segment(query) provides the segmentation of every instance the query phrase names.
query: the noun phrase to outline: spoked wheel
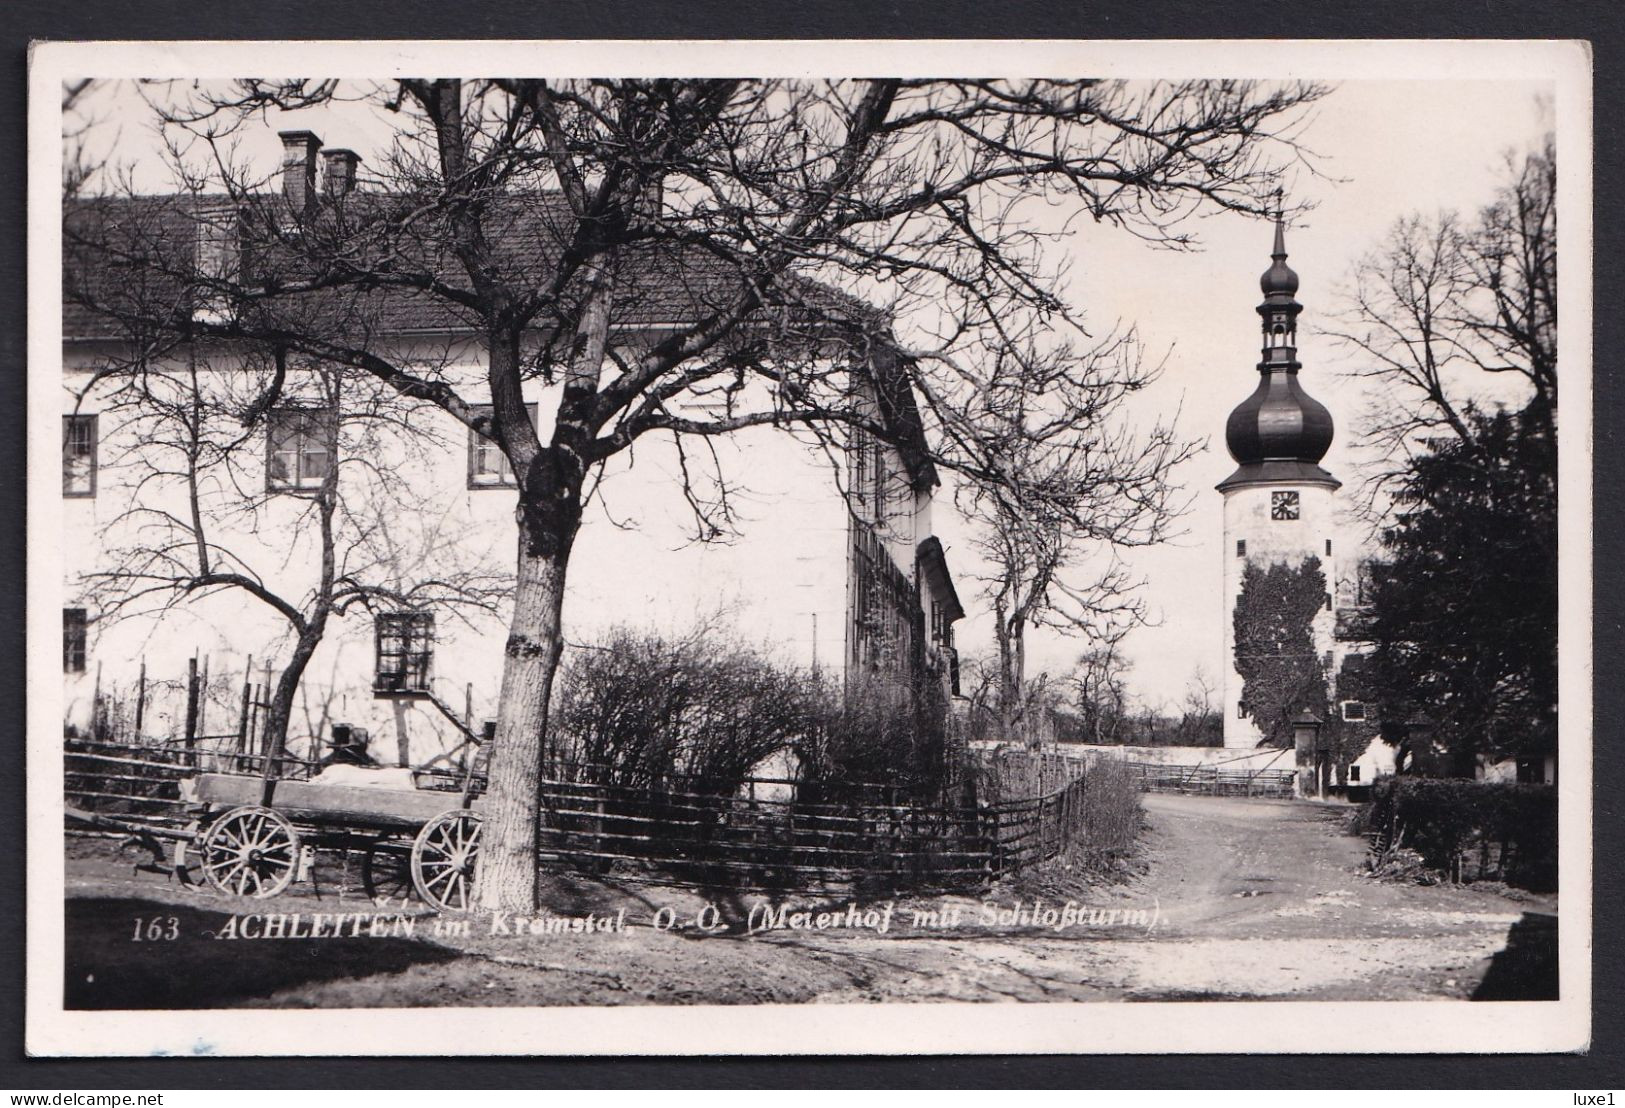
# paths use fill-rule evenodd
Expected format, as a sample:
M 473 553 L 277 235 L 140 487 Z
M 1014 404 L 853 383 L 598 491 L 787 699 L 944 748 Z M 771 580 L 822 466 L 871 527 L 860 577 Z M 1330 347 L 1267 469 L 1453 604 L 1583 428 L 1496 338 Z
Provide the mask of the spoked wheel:
M 201 841 L 202 829 L 201 823 L 194 820 L 186 828 L 188 838 L 178 838 L 172 843 L 171 858 L 171 870 L 177 881 L 182 887 L 193 890 L 201 889 L 199 877 L 196 867 L 198 860 L 197 852 Z
M 464 809 L 452 809 L 432 819 L 418 833 L 411 851 L 411 875 L 414 886 L 423 900 L 437 910 L 459 912 L 467 910 L 472 900 L 482 822 L 480 814 Z
M 362 861 L 361 878 L 365 892 L 376 904 L 405 903 L 415 895 L 416 887 L 413 878 L 412 851 L 403 840 L 385 838 L 374 841 L 367 850 Z
M 209 884 L 224 894 L 264 898 L 278 895 L 290 884 L 296 871 L 299 855 L 298 836 L 290 822 L 276 811 L 261 806 L 242 806 L 229 811 L 212 823 L 202 840 L 200 848 L 202 873 Z

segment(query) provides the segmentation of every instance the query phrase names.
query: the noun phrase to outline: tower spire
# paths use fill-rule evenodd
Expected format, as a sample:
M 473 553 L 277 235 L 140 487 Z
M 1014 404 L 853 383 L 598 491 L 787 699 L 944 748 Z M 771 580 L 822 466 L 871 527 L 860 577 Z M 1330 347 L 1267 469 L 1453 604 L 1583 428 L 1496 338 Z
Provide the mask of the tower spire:
M 1240 467 L 1220 488 L 1242 483 L 1291 479 L 1320 481 L 1336 486 L 1335 480 L 1318 465 L 1332 442 L 1333 424 L 1329 411 L 1306 393 L 1298 382 L 1296 319 L 1303 309 L 1294 297 L 1299 287 L 1299 276 L 1288 266 L 1284 235 L 1284 206 L 1278 193 L 1271 264 L 1259 280 L 1264 300 L 1258 305 L 1262 334 L 1261 358 L 1257 365 L 1260 379 L 1257 389 L 1230 414 L 1226 430 L 1227 445 Z
M 1298 276 L 1286 263 L 1287 254 L 1284 237 L 1284 204 L 1282 191 L 1277 190 L 1277 197 L 1272 264 L 1260 280 L 1261 287 L 1267 302 L 1257 310 L 1267 318 L 1272 306 L 1290 311 L 1294 320 L 1301 307 L 1292 300 L 1299 286 Z

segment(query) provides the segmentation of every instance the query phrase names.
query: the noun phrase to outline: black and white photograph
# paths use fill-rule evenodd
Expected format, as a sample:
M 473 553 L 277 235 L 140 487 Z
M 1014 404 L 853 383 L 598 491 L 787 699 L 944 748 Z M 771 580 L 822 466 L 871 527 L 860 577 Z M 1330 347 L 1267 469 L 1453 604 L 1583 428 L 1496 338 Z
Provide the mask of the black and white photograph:
M 1590 1037 L 1590 57 L 1575 43 L 848 43 L 71 43 L 38 48 L 30 80 L 29 1051 L 49 1055 L 1577 1050 Z

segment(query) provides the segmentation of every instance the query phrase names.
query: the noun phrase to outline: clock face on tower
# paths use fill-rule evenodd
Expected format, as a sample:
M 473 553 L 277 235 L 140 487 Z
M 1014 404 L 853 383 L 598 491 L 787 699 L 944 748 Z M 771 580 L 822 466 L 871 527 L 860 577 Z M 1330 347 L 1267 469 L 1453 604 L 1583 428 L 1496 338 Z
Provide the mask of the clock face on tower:
M 1299 519 L 1300 506 L 1299 501 L 1299 491 L 1276 491 L 1272 493 L 1271 508 L 1271 520 L 1295 520 Z

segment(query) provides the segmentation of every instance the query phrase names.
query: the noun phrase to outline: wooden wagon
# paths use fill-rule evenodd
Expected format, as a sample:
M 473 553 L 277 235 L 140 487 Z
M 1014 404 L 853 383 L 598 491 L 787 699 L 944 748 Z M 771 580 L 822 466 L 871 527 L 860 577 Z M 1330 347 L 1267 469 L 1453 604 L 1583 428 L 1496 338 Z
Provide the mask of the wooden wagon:
M 175 869 L 184 875 L 193 872 L 192 853 L 203 880 L 222 893 L 263 898 L 281 894 L 307 865 L 311 850 L 323 847 L 348 849 L 360 837 L 364 845 L 362 881 L 373 898 L 403 899 L 413 891 L 437 911 L 462 911 L 469 907 L 478 857 L 482 820 L 480 800 L 470 799 L 466 780 L 462 793 L 413 785 L 361 786 L 309 780 L 273 779 L 248 773 L 201 773 L 181 781 L 181 798 L 193 806 L 198 821 L 176 847 Z

